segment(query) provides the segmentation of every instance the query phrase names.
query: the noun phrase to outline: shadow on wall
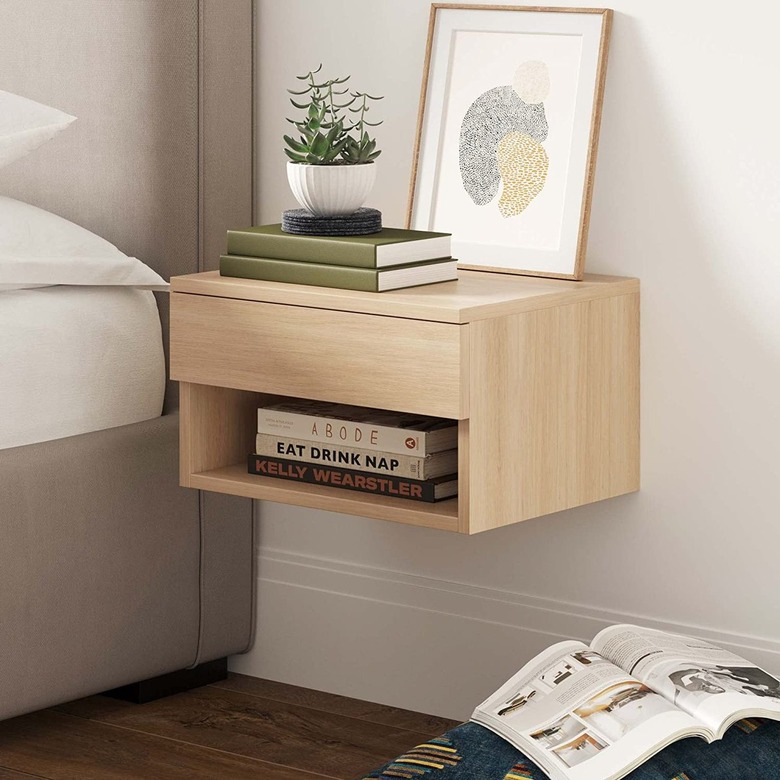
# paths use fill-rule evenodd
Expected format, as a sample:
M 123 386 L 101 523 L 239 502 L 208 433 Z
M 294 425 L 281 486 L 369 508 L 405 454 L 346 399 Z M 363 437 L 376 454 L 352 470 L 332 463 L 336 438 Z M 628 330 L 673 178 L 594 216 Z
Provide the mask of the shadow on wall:
M 682 62 L 699 62 L 690 50 L 694 10 L 683 9 L 661 44 L 665 8 L 639 17 L 616 13 L 591 224 L 588 271 L 639 276 L 642 280 L 643 491 L 471 537 L 270 504 L 263 505 L 259 539 L 270 557 L 293 552 L 293 565 L 268 567 L 261 598 L 262 648 L 245 659 L 246 670 L 421 710 L 463 714 L 555 638 L 545 629 L 591 639 L 595 611 L 605 620 L 646 617 L 757 637 L 780 638 L 760 594 L 780 590 L 775 560 L 778 406 L 774 397 L 780 382 L 780 306 L 771 301 L 780 287 L 776 257 L 758 243 L 771 237 L 770 208 L 764 226 L 750 223 L 739 203 L 751 186 L 736 180 L 741 163 L 728 155 L 761 158 L 749 145 L 732 143 L 742 128 L 722 120 L 722 104 L 707 95 L 723 87 L 712 74 L 679 69 Z M 389 160 L 405 160 L 414 137 L 417 94 L 389 93 L 398 106 L 379 189 L 388 213 L 405 187 L 408 167 L 391 168 Z M 528 629 L 508 602 L 523 602 L 525 595 L 541 598 L 543 609 Z M 308 585 L 321 558 L 345 563 L 346 575 L 329 573 Z M 316 648 L 302 634 L 295 643 L 296 617 L 319 629 Z M 773 127 L 766 103 L 751 105 L 753 126 Z M 466 606 L 456 583 L 472 584 L 485 598 Z M 272 203 L 277 182 L 272 175 L 265 186 Z M 410 587 L 392 572 L 409 573 L 416 582 Z M 724 78 L 727 66 L 715 61 L 711 70 Z M 422 6 L 407 0 L 404 7 L 416 14 Z M 402 624 L 403 639 L 387 641 Z M 361 566 L 362 577 L 353 577 L 349 566 Z M 308 570 L 294 555 L 310 556 Z M 763 154 L 778 154 L 767 139 Z M 271 75 L 265 93 L 271 103 Z M 424 590 L 425 604 L 413 601 Z
M 769 459 L 777 426 L 778 343 L 767 340 L 735 293 L 740 258 L 729 258 L 712 228 L 721 218 L 693 185 L 694 165 L 680 132 L 691 129 L 691 118 L 671 114 L 664 88 L 636 18 L 617 13 L 604 112 L 598 174 L 594 198 L 589 260 L 590 272 L 636 274 L 643 283 L 643 492 L 468 538 L 355 519 L 338 519 L 339 533 L 334 536 L 331 523 L 313 519 L 304 546 L 313 553 L 351 559 L 353 550 L 388 568 L 642 614 L 695 622 L 703 615 L 693 598 L 682 600 L 670 593 L 664 572 L 692 571 L 718 605 L 719 624 L 755 633 L 757 623 L 742 600 L 715 571 L 729 551 L 742 582 L 758 579 L 751 561 L 761 559 L 760 551 L 747 549 L 743 561 L 732 544 L 735 522 L 744 523 L 753 539 L 774 530 L 774 513 L 764 495 L 773 481 Z M 348 550 L 339 544 L 349 536 Z

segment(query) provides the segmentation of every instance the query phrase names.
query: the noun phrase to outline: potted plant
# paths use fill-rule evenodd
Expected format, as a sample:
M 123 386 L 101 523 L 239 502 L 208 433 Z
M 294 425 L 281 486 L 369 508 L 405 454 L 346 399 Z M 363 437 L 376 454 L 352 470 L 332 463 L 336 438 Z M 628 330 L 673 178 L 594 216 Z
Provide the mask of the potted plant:
M 288 180 L 293 194 L 302 207 L 319 216 L 350 215 L 363 205 L 373 186 L 376 176 L 376 159 L 381 153 L 369 129 L 382 123 L 367 121 L 371 102 L 383 99 L 364 92 L 351 91 L 346 85 L 351 76 L 319 81 L 316 75 L 323 69 L 321 64 L 318 69 L 296 78 L 306 82 L 306 87 L 300 91 L 288 90 L 294 97 L 291 102 L 295 108 L 305 112 L 301 119 L 287 119 L 298 130 L 298 139 L 285 134 Z M 295 98 L 302 99 L 305 95 L 307 102 L 299 102 Z

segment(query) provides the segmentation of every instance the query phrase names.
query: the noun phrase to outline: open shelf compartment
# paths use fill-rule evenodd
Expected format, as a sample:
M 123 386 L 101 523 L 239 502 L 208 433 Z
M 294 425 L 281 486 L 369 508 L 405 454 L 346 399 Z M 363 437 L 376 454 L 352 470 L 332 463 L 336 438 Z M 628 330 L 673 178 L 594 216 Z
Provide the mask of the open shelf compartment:
M 181 468 L 180 481 L 183 486 L 244 497 L 290 504 L 341 513 L 418 525 L 444 530 L 467 532 L 468 524 L 461 498 L 456 497 L 431 504 L 410 500 L 253 475 L 247 472 L 247 456 L 254 451 L 258 405 L 282 399 L 278 396 L 201 384 L 180 383 L 181 412 Z M 468 421 L 459 421 L 459 490 L 462 496 L 467 489 L 467 469 L 464 462 L 467 451 Z

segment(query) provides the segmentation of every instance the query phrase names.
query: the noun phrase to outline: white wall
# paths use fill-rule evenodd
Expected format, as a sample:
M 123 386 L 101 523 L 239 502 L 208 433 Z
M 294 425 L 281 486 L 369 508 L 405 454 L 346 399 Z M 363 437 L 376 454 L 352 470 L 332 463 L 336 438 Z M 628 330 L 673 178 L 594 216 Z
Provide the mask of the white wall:
M 777 91 L 780 9 L 758 0 L 733 3 L 617 0 L 588 254 L 588 271 L 634 275 L 642 279 L 642 492 L 469 538 L 382 522 L 267 504 L 261 506 L 259 624 L 256 650 L 233 663 L 236 670 L 443 714 L 462 716 L 532 652 L 563 634 L 587 637 L 604 622 L 630 617 L 730 640 L 780 673 L 780 511 L 777 498 L 780 479 L 780 148 Z M 358 86 L 387 95 L 381 106 L 386 120 L 378 133 L 384 152 L 372 204 L 383 210 L 386 224 L 403 224 L 428 14 L 424 0 L 259 0 L 259 219 L 276 222 L 282 209 L 294 205 L 286 185 L 282 147 L 287 94 L 294 76 L 323 61 L 328 73 L 352 73 Z

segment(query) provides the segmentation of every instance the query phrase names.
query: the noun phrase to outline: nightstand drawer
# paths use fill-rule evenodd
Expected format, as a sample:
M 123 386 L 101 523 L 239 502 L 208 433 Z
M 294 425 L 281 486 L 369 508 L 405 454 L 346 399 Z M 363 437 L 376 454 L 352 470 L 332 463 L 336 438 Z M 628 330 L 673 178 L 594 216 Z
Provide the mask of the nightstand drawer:
M 468 379 L 465 374 L 468 363 L 468 325 L 462 325 L 172 292 L 171 299 L 171 378 L 186 382 L 331 401 L 461 419 L 468 417 Z

